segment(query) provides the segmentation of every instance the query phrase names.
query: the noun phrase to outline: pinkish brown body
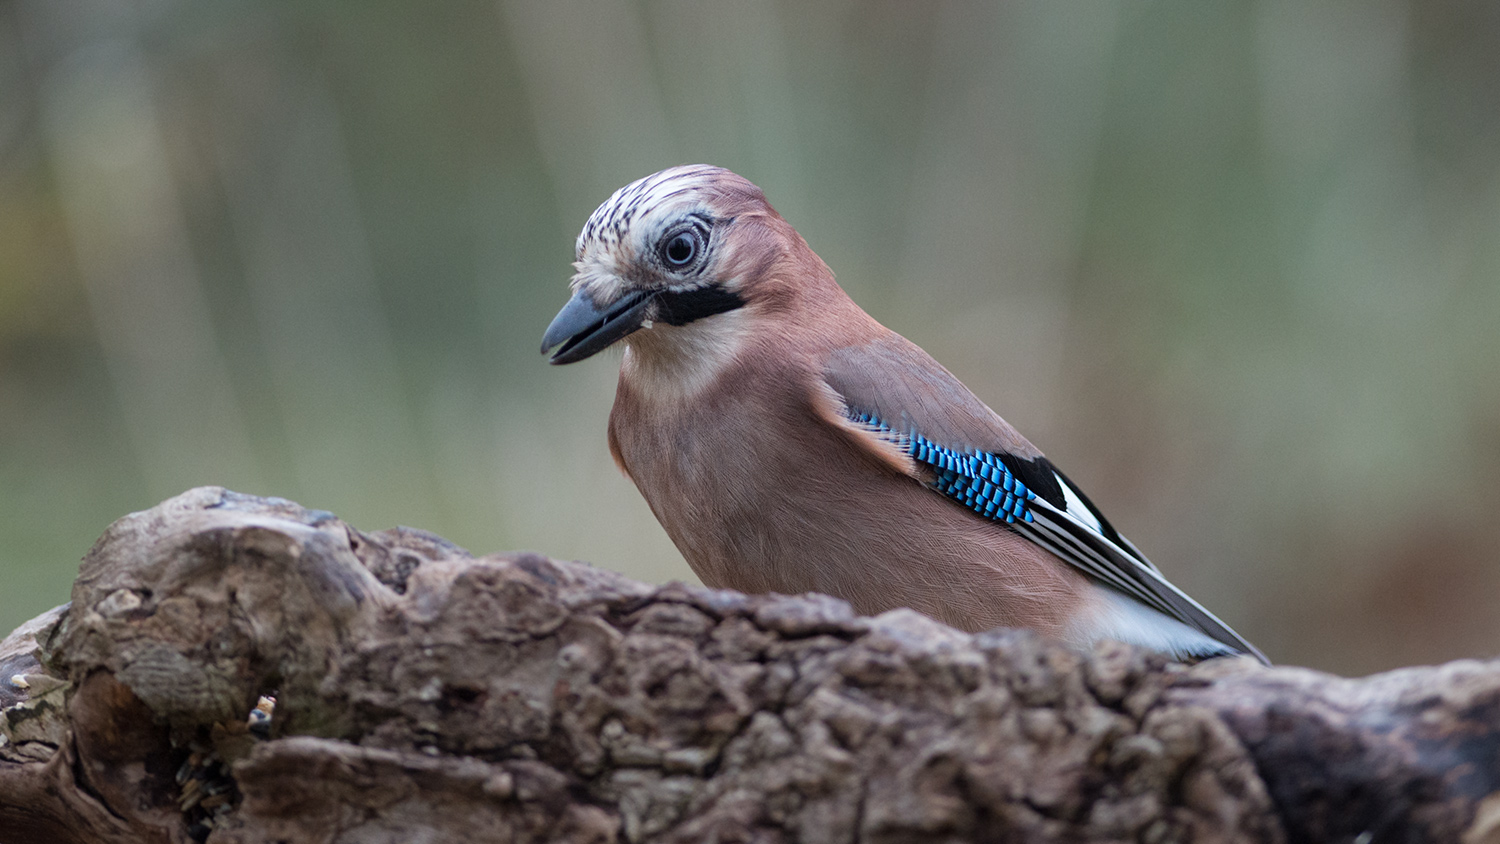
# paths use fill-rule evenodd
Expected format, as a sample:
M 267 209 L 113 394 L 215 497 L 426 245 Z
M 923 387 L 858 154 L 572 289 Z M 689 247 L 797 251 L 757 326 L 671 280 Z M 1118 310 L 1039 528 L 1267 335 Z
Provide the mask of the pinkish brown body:
M 965 631 L 1022 625 L 1082 647 L 1100 638 L 1121 638 L 1181 656 L 1257 651 L 1163 579 L 1024 438 L 924 351 L 868 316 L 839 288 L 830 270 L 750 182 L 717 167 L 669 169 L 621 189 L 591 217 L 579 239 L 573 299 L 549 329 L 543 348 L 562 344 L 553 362 L 572 362 L 620 340 L 626 347 L 609 428 L 610 450 L 699 577 L 708 585 L 752 592 L 821 592 L 843 598 L 864 614 L 909 606 Z M 985 517 L 934 490 L 934 467 L 915 459 L 910 438 L 918 435 L 956 453 L 999 455 L 1051 495 L 1033 496 L 1034 523 L 1009 524 Z M 892 421 L 886 430 L 861 422 L 857 410 Z

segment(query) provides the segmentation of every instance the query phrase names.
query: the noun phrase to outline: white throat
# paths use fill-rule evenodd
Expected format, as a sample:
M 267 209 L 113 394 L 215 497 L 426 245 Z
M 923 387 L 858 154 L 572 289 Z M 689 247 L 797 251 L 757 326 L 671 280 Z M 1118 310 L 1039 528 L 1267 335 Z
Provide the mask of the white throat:
M 657 323 L 634 333 L 624 340 L 626 347 L 621 373 L 636 386 L 643 401 L 650 403 L 675 403 L 690 400 L 717 381 L 733 362 L 744 344 L 748 329 L 744 309 L 737 309 L 678 326 Z

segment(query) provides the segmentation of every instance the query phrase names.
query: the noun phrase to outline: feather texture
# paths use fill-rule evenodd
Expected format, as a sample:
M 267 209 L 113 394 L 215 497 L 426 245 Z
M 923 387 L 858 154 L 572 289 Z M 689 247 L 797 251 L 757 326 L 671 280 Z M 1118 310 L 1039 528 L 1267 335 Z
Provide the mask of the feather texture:
M 1024 625 L 1080 646 L 1111 636 L 1184 657 L 1243 652 L 1265 660 L 1251 644 L 1169 582 L 1042 453 L 921 348 L 881 325 L 849 299 L 826 266 L 749 181 L 725 170 L 696 166 L 664 171 L 621 189 L 595 213 L 579 239 L 575 299 L 548 331 L 548 341 L 589 350 L 617 335 L 626 348 L 609 427 L 610 450 L 696 573 L 709 585 L 755 592 L 823 592 L 844 598 L 865 614 L 907 605 L 965 630 Z M 680 266 L 661 258 L 670 237 L 699 237 Z M 595 313 L 639 320 L 629 326 L 592 317 Z
M 1002 523 L 1099 582 L 1236 650 L 1266 660 L 1255 647 L 1171 583 L 1111 526 L 1091 503 L 1043 456 L 1020 461 L 1014 454 L 998 454 L 975 448 L 961 449 L 935 442 L 916 429 L 897 430 L 876 414 L 845 401 L 844 414 L 849 420 L 910 457 L 916 469 L 914 476 L 938 493 L 969 509 L 980 517 Z M 1054 492 L 1044 499 L 1026 485 L 1014 467 L 1028 467 L 1026 474 Z M 904 374 L 892 375 L 900 381 Z

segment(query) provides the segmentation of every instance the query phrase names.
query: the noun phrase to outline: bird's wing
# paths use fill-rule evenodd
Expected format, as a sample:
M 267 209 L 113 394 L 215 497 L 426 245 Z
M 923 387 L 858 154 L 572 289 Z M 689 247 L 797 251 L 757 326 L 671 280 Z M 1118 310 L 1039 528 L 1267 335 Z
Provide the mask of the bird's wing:
M 826 421 L 841 428 L 873 455 L 1002 528 L 1013 530 L 1100 582 L 1237 650 L 1266 660 L 1256 648 L 1174 585 L 1105 519 L 1087 497 L 1020 434 L 919 347 L 893 333 L 878 341 L 835 350 L 826 359 L 816 404 Z

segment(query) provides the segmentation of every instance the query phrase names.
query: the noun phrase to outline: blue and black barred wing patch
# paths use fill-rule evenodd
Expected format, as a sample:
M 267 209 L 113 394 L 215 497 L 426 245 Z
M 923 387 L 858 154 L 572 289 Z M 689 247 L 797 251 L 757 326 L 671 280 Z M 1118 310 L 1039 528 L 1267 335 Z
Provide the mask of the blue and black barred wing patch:
M 979 515 L 1001 523 L 1090 576 L 1168 616 L 1177 619 L 1230 646 L 1264 660 L 1257 649 L 1169 581 L 1104 519 L 1091 502 L 1043 457 L 1028 460 L 976 450 L 961 450 L 935 443 L 917 432 L 896 429 L 873 413 L 845 407 L 845 418 L 904 452 L 923 472 L 928 486 Z
M 1018 477 L 1018 472 L 1002 456 L 979 450 L 964 451 L 935 443 L 919 433 L 896 430 L 873 413 L 851 409 L 845 411 L 849 419 L 900 449 L 928 472 L 928 486 L 981 516 L 1007 524 L 1027 538 L 1089 574 L 1167 614 L 1177 615 L 1168 604 L 1126 572 L 1131 562 L 1119 560 L 1103 546 L 1108 542 L 1095 527 L 1067 514 L 1067 498 L 1055 476 L 1043 476 L 1038 486 L 1049 485 L 1053 502 L 1039 496 Z M 1090 513 L 1090 522 L 1099 523 Z
M 850 410 L 847 414 L 851 420 L 895 445 L 920 465 L 929 467 L 934 475 L 929 485 L 942 494 L 959 502 L 981 516 L 1011 524 L 1032 522 L 1034 518 L 1028 503 L 1037 497 L 996 455 L 981 451 L 962 452 L 936 444 L 919 434 L 898 432 L 871 413 Z

